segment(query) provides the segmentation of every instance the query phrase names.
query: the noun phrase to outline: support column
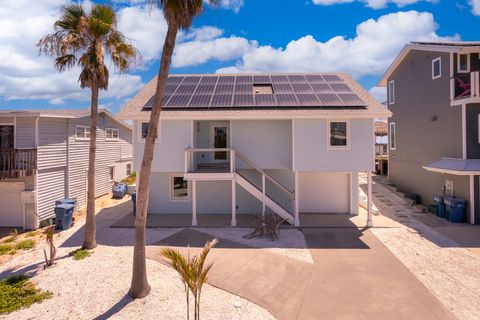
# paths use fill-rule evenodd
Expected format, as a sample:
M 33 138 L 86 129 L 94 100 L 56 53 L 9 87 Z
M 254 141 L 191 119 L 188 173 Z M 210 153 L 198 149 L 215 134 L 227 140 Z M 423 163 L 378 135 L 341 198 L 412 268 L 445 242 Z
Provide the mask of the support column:
M 197 226 L 197 211 L 196 194 L 196 180 L 192 180 L 192 226 Z
M 231 225 L 232 227 L 236 227 L 236 183 L 234 179 L 232 181 L 232 208 L 231 206 L 232 214 Z
M 368 182 L 368 186 L 367 205 L 368 209 L 367 210 L 367 227 L 371 227 L 373 226 L 372 217 L 372 175 L 371 171 L 368 171 L 367 176 Z
M 262 201 L 262 216 L 265 216 L 266 207 L 265 202 L 266 197 L 266 193 L 265 186 L 266 188 L 265 179 L 265 175 L 262 175 L 262 190 L 263 194 Z
M 350 214 L 354 215 L 358 215 L 358 198 L 359 194 L 358 183 L 358 172 L 351 172 L 350 175 Z
M 298 173 L 296 170 L 295 174 L 295 178 L 294 197 L 295 195 L 294 204 L 294 212 L 295 218 L 294 223 L 295 227 L 299 227 L 300 226 L 299 215 L 299 180 Z

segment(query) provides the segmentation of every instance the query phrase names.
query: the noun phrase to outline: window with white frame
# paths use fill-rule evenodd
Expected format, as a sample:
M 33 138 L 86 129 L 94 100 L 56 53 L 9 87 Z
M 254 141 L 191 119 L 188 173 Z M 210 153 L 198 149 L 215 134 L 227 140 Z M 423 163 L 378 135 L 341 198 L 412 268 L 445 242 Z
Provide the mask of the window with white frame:
M 457 72 L 460 73 L 466 73 L 470 72 L 470 55 L 468 54 L 458 54 L 457 63 Z
M 132 172 L 132 167 L 130 166 L 132 166 L 130 163 L 126 165 L 126 176 L 130 176 Z
M 172 175 L 171 178 L 170 186 L 171 192 L 171 200 L 189 200 L 188 180 L 187 182 L 182 175 Z
M 388 101 L 389 105 L 391 105 L 395 103 L 395 84 L 394 80 L 390 80 L 388 86 Z
M 441 57 L 435 58 L 437 59 L 432 60 L 432 79 L 436 79 L 441 77 Z
M 390 124 L 389 133 L 389 143 L 391 151 L 396 149 L 396 124 L 395 122 L 391 122 Z
M 110 166 L 109 169 L 109 180 L 112 181 L 114 180 L 115 167 L 114 166 Z
M 141 122 L 139 127 L 140 139 L 141 140 L 145 140 L 148 134 L 149 127 L 149 123 L 147 122 Z M 158 140 L 158 133 L 157 131 L 156 137 Z
M 86 126 L 76 126 L 76 140 L 89 140 L 90 138 L 90 127 Z
M 328 144 L 329 148 L 349 148 L 349 129 L 347 121 L 339 121 L 333 120 L 335 121 L 328 121 L 329 139 Z
M 119 138 L 119 130 L 114 128 L 107 128 L 105 133 L 106 135 L 106 140 L 112 140 L 117 141 Z

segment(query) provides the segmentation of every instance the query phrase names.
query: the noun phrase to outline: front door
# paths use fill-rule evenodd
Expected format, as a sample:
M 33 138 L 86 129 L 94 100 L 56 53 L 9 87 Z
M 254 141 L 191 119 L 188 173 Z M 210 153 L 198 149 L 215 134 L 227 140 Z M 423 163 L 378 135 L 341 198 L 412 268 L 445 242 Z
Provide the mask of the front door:
M 228 125 L 212 125 L 212 135 L 211 139 L 213 148 L 228 148 L 229 144 L 229 130 Z M 219 152 L 213 152 L 213 160 L 216 162 L 228 162 L 228 152 L 224 151 Z
M 14 147 L 14 126 L 12 125 L 0 125 L 0 150 L 13 149 Z

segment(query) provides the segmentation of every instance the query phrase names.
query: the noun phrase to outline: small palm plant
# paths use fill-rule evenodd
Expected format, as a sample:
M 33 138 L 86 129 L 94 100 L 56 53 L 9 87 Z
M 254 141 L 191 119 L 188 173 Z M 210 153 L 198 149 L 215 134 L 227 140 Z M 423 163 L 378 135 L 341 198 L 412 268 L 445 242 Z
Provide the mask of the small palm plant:
M 200 320 L 200 301 L 203 284 L 207 282 L 207 275 L 211 268 L 212 264 L 205 265 L 207 257 L 211 249 L 219 242 L 216 238 L 211 241 L 207 242 L 198 257 L 195 254 L 191 259 L 189 253 L 186 258 L 177 250 L 169 248 L 162 249 L 161 254 L 167 261 L 167 262 L 180 276 L 185 288 L 187 307 L 187 320 L 189 319 L 190 315 L 189 303 L 190 299 L 190 291 L 194 298 L 194 320 Z
M 46 243 L 47 243 L 49 250 L 49 254 L 47 258 L 47 252 L 45 248 L 44 250 L 45 264 L 45 268 L 49 267 L 53 265 L 56 257 L 56 249 L 53 241 L 54 235 L 54 226 L 50 226 L 52 227 L 47 228 L 44 233 L 46 236 Z

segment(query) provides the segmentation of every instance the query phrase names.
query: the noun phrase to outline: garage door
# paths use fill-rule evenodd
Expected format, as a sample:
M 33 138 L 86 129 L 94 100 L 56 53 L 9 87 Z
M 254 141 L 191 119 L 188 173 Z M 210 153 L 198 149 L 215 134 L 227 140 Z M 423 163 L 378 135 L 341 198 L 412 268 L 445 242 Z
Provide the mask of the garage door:
M 350 178 L 348 174 L 340 173 L 329 173 L 307 172 L 299 173 L 299 210 L 303 213 L 350 213 Z
M 25 189 L 24 182 L 4 182 L 0 184 L 0 226 L 5 227 L 23 227 L 23 206 L 21 202 L 21 191 Z

